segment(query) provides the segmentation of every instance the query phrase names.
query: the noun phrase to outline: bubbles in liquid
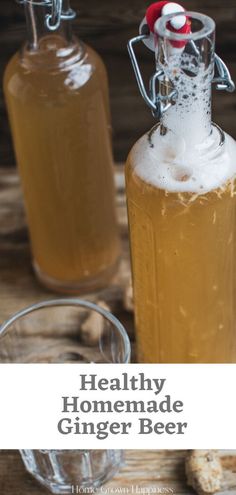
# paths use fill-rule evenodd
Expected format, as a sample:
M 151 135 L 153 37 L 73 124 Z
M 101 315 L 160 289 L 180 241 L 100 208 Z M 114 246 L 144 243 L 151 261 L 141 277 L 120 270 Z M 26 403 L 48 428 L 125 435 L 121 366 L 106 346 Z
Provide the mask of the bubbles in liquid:
M 157 128 L 141 138 L 135 145 L 131 151 L 132 157 L 131 161 L 135 169 L 135 173 L 147 182 L 159 188 L 175 192 L 184 192 L 205 193 L 221 186 L 236 174 L 236 143 L 230 136 L 226 135 L 224 144 L 220 146 L 221 137 L 218 129 L 211 126 L 211 87 L 213 66 L 211 64 L 207 69 L 203 63 L 199 64 L 196 57 L 187 53 L 177 54 L 175 53 L 168 58 L 168 65 L 164 67 L 165 73 L 177 92 L 176 102 L 164 115 L 162 121 L 163 127 L 167 130 L 164 134 Z
M 168 63 L 164 69 L 166 75 L 171 82 L 173 86 L 177 91 L 178 96 L 175 104 L 164 116 L 163 122 L 166 127 L 185 139 L 189 146 L 193 146 L 201 142 L 210 131 L 210 121 L 208 111 L 211 111 L 211 86 L 213 66 L 211 65 L 206 69 L 204 64 L 198 62 L 196 56 L 185 53 L 180 54 L 174 54 L 168 58 Z

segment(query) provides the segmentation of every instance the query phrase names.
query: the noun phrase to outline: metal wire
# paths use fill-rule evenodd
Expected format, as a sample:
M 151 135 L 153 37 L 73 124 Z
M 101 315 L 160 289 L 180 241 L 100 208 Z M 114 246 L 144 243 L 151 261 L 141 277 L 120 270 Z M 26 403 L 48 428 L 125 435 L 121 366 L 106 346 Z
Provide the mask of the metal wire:
M 151 99 L 147 93 L 143 80 L 140 70 L 139 66 L 134 50 L 133 45 L 138 43 L 148 38 L 148 35 L 140 35 L 128 41 L 128 50 L 131 60 L 134 71 L 139 89 L 142 96 L 147 105 L 153 110 L 154 110 L 155 112 L 156 108 L 155 102 Z
M 215 60 L 216 68 L 218 72 L 219 76 L 214 78 L 212 82 L 217 84 L 216 85 L 216 89 L 222 91 L 222 90 L 226 90 L 228 92 L 233 92 L 235 89 L 235 85 L 232 79 L 229 71 L 226 65 L 223 61 L 219 56 L 215 54 Z
M 38 0 L 15 0 L 16 2 L 16 3 L 20 4 L 24 4 L 29 3 L 33 5 L 38 5 L 45 6 L 43 5 L 49 6 L 53 5 L 51 0 L 40 0 L 42 1 Z
M 51 14 L 47 14 L 46 19 L 46 26 L 47 26 L 49 30 L 54 31 L 58 29 L 60 25 L 61 20 L 62 8 L 62 0 L 53 0 L 52 3 L 52 9 Z
M 157 71 L 150 79 L 149 88 L 149 93 L 147 92 L 134 49 L 134 45 L 145 40 L 145 39 L 149 38 L 149 34 L 142 34 L 129 40 L 128 45 L 128 50 L 134 71 L 136 79 L 141 95 L 146 103 L 150 108 L 155 117 L 159 118 L 168 110 L 175 100 L 177 95 L 177 90 L 173 89 L 167 96 L 162 95 L 159 89 L 159 85 L 163 76 L 163 71 L 161 70 Z M 229 71 L 226 65 L 219 56 L 215 54 L 215 64 L 218 75 L 213 78 L 212 83 L 216 83 L 216 90 L 225 90 L 232 93 L 235 89 L 235 85 L 232 79 Z M 194 42 L 191 40 L 191 45 L 197 55 L 199 55 L 199 52 Z
M 17 3 L 22 5 L 28 3 L 34 6 L 44 6 L 51 7 L 51 13 L 47 14 L 45 22 L 49 30 L 54 31 L 58 29 L 60 25 L 61 20 L 71 20 L 76 17 L 76 13 L 73 9 L 69 8 L 67 11 L 63 11 L 63 0 L 16 0 Z

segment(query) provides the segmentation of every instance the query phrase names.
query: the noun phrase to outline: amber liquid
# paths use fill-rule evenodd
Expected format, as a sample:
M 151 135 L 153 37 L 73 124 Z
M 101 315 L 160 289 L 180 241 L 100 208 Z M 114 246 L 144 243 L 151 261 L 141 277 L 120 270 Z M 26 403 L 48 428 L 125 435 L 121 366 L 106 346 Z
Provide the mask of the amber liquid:
M 73 291 L 96 288 L 108 281 L 118 258 L 119 246 L 115 214 L 111 143 L 108 127 L 109 117 L 106 73 L 102 62 L 96 53 L 86 46 L 79 60 L 72 63 L 64 60 L 64 42 L 60 37 L 51 35 L 41 40 L 39 48 L 35 53 L 24 51 L 23 56 L 18 54 L 12 58 L 6 70 L 4 84 L 17 160 L 21 176 L 36 272 L 44 283 L 58 290 Z
M 135 174 L 132 163 L 129 158 L 126 169 L 127 192 L 135 304 L 135 312 L 138 343 L 138 361 L 150 363 L 236 363 L 236 306 L 235 302 L 236 292 L 236 224 L 235 211 L 236 206 L 235 187 L 234 183 L 228 183 L 224 189 L 218 189 L 203 195 L 169 193 L 145 182 Z

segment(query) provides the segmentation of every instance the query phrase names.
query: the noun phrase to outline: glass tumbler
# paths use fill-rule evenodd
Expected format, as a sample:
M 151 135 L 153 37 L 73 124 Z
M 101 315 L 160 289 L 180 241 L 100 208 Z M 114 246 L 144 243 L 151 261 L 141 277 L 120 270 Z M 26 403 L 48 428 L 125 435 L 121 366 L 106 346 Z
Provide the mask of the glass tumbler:
M 124 327 L 113 315 L 101 307 L 89 302 L 74 298 L 41 302 L 25 309 L 14 315 L 0 327 L 0 363 L 124 363 L 128 363 L 130 358 L 130 342 Z M 112 477 L 119 468 L 122 462 L 122 451 L 118 450 L 20 450 L 25 467 L 33 476 L 53 493 L 57 494 L 70 493 L 80 493 L 84 489 L 89 488 L 94 489 Z

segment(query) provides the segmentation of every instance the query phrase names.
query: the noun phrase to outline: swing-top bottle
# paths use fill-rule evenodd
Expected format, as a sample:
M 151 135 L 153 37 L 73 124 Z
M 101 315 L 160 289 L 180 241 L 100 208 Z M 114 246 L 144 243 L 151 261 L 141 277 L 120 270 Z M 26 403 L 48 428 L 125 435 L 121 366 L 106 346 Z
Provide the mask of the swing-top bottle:
M 85 292 L 106 285 L 114 271 L 119 254 L 119 244 L 115 214 L 113 177 L 107 78 L 103 62 L 96 52 L 78 40 L 72 33 L 71 22 L 74 14 L 67 0 L 23 0 L 27 23 L 28 39 L 21 49 L 10 61 L 5 73 L 4 86 L 16 155 L 22 183 L 33 254 L 34 269 L 39 279 L 47 286 L 56 290 L 66 292 Z
M 135 144 L 129 155 L 126 167 L 126 178 L 134 293 L 136 326 L 138 345 L 138 359 L 143 362 L 176 363 L 236 363 L 236 224 L 235 220 L 236 208 L 236 145 L 234 140 L 211 121 L 211 90 L 213 82 L 221 89 L 232 91 L 234 87 L 226 66 L 215 53 L 214 37 L 215 27 L 213 20 L 204 15 L 191 12 L 170 13 L 152 20 L 153 13 L 159 8 L 159 3 L 151 6 L 141 30 L 141 34 L 129 42 L 129 49 L 141 93 L 159 122 Z M 156 70 L 150 82 L 150 91 L 146 91 L 135 53 L 135 43 L 143 41 L 155 51 Z M 150 17 L 148 29 L 146 25 Z M 181 26 L 180 31 L 176 27 Z

